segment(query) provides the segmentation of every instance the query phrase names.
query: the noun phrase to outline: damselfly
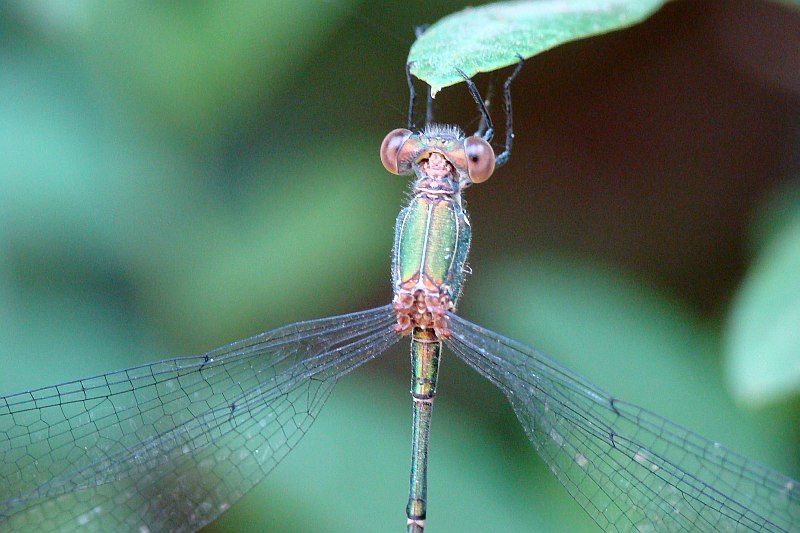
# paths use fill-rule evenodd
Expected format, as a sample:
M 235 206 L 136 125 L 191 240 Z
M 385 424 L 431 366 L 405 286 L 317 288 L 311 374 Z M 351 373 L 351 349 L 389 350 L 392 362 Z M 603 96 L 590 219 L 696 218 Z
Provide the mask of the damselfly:
M 82 529 L 101 531 L 194 531 L 216 518 L 279 464 L 311 425 L 338 379 L 386 350 L 406 335 L 411 335 L 413 418 L 412 458 L 407 531 L 423 531 L 426 512 L 428 436 L 439 361 L 443 344 L 504 392 L 529 439 L 565 488 L 602 529 L 612 531 L 800 531 L 800 490 L 796 481 L 724 448 L 646 410 L 614 398 L 585 379 L 533 349 L 478 326 L 454 314 L 463 279 L 471 229 L 461 201 L 461 190 L 488 177 L 509 158 L 513 141 L 510 86 L 522 63 L 505 82 L 506 139 L 504 151 L 496 156 L 489 144 L 494 132 L 491 117 L 473 82 L 462 74 L 483 118 L 476 134 L 465 138 L 458 128 L 428 124 L 421 132 L 413 128 L 413 84 L 408 128 L 390 132 L 381 146 L 381 160 L 391 173 L 415 175 L 412 198 L 397 219 L 392 270 L 395 296 L 392 304 L 362 312 L 294 324 L 236 342 L 200 356 L 171 359 L 0 398 L 0 529 L 11 531 Z

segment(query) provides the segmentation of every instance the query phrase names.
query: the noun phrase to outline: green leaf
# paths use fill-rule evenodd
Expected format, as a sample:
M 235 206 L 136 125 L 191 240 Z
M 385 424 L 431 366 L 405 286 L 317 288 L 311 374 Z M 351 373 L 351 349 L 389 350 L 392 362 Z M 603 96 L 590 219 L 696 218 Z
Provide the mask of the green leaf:
M 732 305 L 726 334 L 727 348 L 728 377 L 732 387 L 740 397 L 749 401 L 762 403 L 775 400 L 800 391 L 800 270 L 800 201 L 796 200 L 793 206 L 783 206 L 783 214 L 769 213 L 770 218 L 781 219 L 781 223 L 767 224 L 775 229 L 775 233 L 760 249 L 760 253 L 748 272 Z M 770 206 L 780 205 L 771 201 Z
M 411 47 L 407 61 L 414 63 L 411 69 L 412 74 L 429 84 L 434 95 L 441 89 L 463 80 L 454 69 L 459 67 L 470 77 L 480 72 L 489 72 L 516 63 L 518 54 L 526 59 L 563 43 L 628 27 L 645 19 L 661 7 L 666 0 L 610 0 L 606 1 L 588 0 L 543 0 L 498 3 L 467 9 L 447 16 L 431 26 Z
M 750 225 L 747 237 L 749 254 L 755 256 L 763 252 L 768 245 L 773 242 L 774 238 L 794 223 L 800 209 L 800 182 L 791 181 L 769 194 L 761 203 L 756 216 Z

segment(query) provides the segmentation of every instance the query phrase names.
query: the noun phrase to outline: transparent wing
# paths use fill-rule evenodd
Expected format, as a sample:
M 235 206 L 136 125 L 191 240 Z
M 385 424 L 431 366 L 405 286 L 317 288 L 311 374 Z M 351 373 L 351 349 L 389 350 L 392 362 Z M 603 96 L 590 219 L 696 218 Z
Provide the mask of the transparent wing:
M 0 398 L 0 531 L 57 531 L 78 529 L 93 531 L 195 531 L 215 518 L 265 476 L 289 453 L 312 423 L 338 378 L 380 354 L 399 339 L 391 327 L 396 319 L 389 305 L 358 313 L 293 324 L 221 347 L 202 356 L 171 359 L 99 376 Z
M 447 344 L 458 356 L 500 388 L 508 398 L 532 444 L 573 497 L 603 530 L 621 532 L 732 532 L 736 531 L 783 532 L 800 532 L 800 489 L 796 481 L 750 460 L 642 408 L 617 400 L 586 380 L 535 350 L 450 314 L 449 321 L 452 337 Z

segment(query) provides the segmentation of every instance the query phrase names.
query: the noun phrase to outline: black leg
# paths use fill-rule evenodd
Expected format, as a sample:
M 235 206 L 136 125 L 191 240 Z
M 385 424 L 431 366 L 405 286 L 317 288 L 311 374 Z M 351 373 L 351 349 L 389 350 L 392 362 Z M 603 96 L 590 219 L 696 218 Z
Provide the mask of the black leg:
M 494 93 L 496 81 L 496 73 L 492 72 L 490 76 L 488 88 L 487 89 L 486 98 L 484 99 L 487 111 L 491 112 L 491 103 L 494 97 Z M 474 135 L 482 138 L 486 131 L 487 127 L 486 120 L 482 114 L 480 121 L 479 126 Z
M 481 123 L 485 121 L 486 127 L 485 132 L 481 137 L 489 143 L 493 137 L 494 131 L 492 121 L 485 104 L 477 88 L 474 83 L 460 68 L 456 67 L 456 71 L 464 80 L 474 100 L 478 106 L 482 116 Z
M 512 112 L 510 85 L 521 69 L 525 58 L 518 54 L 519 61 L 516 67 L 510 76 L 506 80 L 503 85 L 504 103 L 504 108 L 506 116 L 506 132 L 505 147 L 503 152 L 497 156 L 495 166 L 498 167 L 506 163 L 510 156 L 514 137 L 513 129 Z
M 415 126 L 413 118 L 414 110 L 414 106 L 416 97 L 415 90 L 413 85 L 412 76 L 410 70 L 413 65 L 413 61 L 406 64 L 406 72 L 407 82 L 409 90 L 409 98 L 408 115 L 407 128 L 414 132 Z
M 432 123 L 433 119 L 433 99 L 431 93 L 431 87 L 427 84 L 426 93 L 426 114 L 425 116 L 426 126 L 428 126 Z
M 432 123 L 433 118 L 432 103 L 432 98 L 431 93 L 430 86 L 427 86 L 426 93 L 426 102 L 425 125 L 428 126 Z M 428 24 L 423 24 L 415 27 L 415 37 L 418 38 L 427 30 L 430 25 Z M 406 73 L 409 78 L 409 85 L 410 83 L 410 74 Z

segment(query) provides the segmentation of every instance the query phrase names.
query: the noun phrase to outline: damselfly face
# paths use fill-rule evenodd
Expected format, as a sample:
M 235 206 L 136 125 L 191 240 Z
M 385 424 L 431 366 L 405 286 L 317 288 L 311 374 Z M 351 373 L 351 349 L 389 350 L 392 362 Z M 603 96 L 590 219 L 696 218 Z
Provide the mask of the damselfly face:
M 407 129 L 396 129 L 389 133 L 383 141 L 380 151 L 381 160 L 385 168 L 390 172 L 397 175 L 416 173 L 418 177 L 449 174 L 453 173 L 462 188 L 474 183 L 480 183 L 490 178 L 495 166 L 495 155 L 489 143 L 481 137 L 475 136 L 465 137 L 458 127 L 442 125 L 430 125 L 420 132 L 414 133 Z

